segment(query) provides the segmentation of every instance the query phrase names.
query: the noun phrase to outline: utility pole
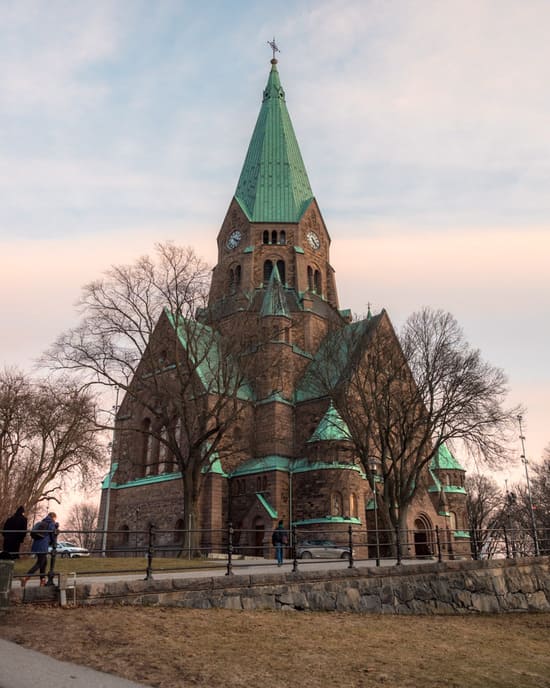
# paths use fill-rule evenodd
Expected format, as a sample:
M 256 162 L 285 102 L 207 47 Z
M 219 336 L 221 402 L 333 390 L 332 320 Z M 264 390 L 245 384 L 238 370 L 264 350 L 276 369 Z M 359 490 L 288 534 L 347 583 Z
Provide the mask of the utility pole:
M 528 501 L 531 520 L 533 539 L 534 541 L 535 553 L 536 557 L 540 554 L 537 530 L 533 504 L 532 500 L 530 483 L 528 469 L 528 461 L 525 452 L 525 437 L 522 430 L 522 416 L 518 415 L 517 417 L 520 433 L 519 437 L 521 442 L 522 451 L 521 458 L 523 465 L 524 463 L 527 488 Z

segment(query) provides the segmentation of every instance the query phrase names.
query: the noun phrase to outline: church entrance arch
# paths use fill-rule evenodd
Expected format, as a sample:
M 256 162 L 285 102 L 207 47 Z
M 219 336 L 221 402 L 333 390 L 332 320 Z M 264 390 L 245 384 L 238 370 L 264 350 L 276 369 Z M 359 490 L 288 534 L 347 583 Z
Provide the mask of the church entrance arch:
M 263 519 L 260 517 L 255 517 L 253 524 L 253 556 L 264 557 L 264 547 L 265 525 Z
M 422 515 L 414 521 L 414 544 L 416 557 L 427 557 L 433 555 L 432 540 L 432 526 L 430 521 L 426 516 Z

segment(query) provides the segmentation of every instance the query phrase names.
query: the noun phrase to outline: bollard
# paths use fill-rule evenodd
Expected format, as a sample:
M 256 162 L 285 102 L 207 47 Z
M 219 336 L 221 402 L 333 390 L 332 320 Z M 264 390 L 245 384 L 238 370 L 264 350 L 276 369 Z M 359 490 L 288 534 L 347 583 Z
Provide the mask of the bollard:
M 233 544 L 233 527 L 231 522 L 228 522 L 228 549 L 227 570 L 225 575 L 229 576 L 233 574 L 232 568 L 233 568 L 232 564 Z
M 442 561 L 442 555 L 441 542 L 439 526 L 437 525 L 435 526 L 436 538 L 436 542 L 438 558 L 438 562 L 441 563 Z
M 146 572 L 145 581 L 153 580 L 153 568 L 154 546 L 154 525 L 150 523 L 149 528 L 148 536 L 147 559 L 147 565 Z
M 349 560 L 348 567 L 349 569 L 354 568 L 353 545 L 353 533 L 351 524 L 349 524 L 348 529 L 348 542 L 349 550 L 350 552 L 348 562 Z
M 401 565 L 401 540 L 399 526 L 395 527 L 396 549 L 396 565 Z
M 298 572 L 297 544 L 296 526 L 292 526 L 292 531 L 291 529 L 293 559 L 293 565 L 292 572 L 294 573 Z

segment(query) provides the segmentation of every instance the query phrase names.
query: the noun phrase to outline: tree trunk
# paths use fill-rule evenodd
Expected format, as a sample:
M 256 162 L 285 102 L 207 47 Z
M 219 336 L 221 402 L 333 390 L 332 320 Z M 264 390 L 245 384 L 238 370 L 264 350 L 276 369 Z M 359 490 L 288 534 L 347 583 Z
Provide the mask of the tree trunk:
M 407 529 L 408 509 L 408 505 L 402 505 L 399 510 L 396 529 L 396 537 L 397 541 L 396 545 L 399 550 L 400 551 L 395 553 L 398 558 L 409 557 L 411 553 L 411 546 L 409 541 L 410 537 Z
M 188 558 L 193 558 L 200 555 L 200 546 L 201 534 L 198 528 L 199 522 L 199 495 L 191 480 L 184 480 L 183 485 L 183 517 L 184 529 L 182 550 L 181 555 Z

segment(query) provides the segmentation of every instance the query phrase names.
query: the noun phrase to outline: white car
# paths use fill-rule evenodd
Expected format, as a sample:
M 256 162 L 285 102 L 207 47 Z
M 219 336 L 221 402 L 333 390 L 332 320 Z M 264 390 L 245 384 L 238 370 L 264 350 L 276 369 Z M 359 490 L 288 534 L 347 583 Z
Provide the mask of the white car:
M 79 546 L 74 543 L 66 541 L 57 541 L 56 552 L 57 556 L 64 558 L 68 558 L 87 557 L 91 555 L 88 549 Z M 53 548 L 50 547 L 50 553 Z

